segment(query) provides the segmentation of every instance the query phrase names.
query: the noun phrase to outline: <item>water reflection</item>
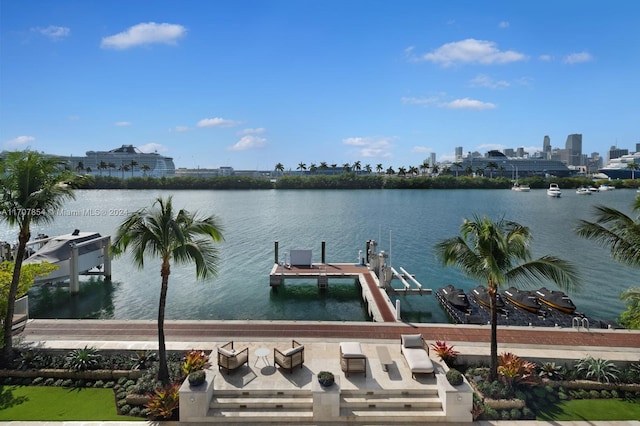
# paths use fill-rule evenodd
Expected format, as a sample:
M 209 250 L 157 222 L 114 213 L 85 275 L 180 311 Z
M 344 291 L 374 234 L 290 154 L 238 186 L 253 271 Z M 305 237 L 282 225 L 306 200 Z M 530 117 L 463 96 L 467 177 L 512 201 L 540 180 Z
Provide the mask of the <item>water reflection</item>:
M 80 292 L 71 296 L 68 283 L 61 285 L 40 285 L 32 287 L 29 292 L 29 308 L 31 317 L 42 318 L 72 319 L 76 318 L 85 319 L 106 319 L 113 318 L 114 310 L 113 295 L 119 284 L 111 281 L 105 281 L 101 278 L 91 277 L 88 281 L 80 281 Z

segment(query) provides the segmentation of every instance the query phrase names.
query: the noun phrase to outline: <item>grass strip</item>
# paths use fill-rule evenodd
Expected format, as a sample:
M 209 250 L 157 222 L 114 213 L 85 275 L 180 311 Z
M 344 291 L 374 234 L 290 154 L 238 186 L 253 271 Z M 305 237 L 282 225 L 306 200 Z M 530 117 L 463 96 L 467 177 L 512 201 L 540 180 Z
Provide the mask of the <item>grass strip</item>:
M 537 415 L 537 420 L 550 421 L 603 421 L 626 420 L 636 420 L 640 419 L 640 401 L 633 401 L 618 399 L 578 399 L 564 401 L 548 407 Z
M 118 415 L 116 409 L 114 393 L 112 389 L 91 388 L 70 388 L 39 386 L 0 386 L 0 420 L 27 421 L 141 421 L 145 420 L 137 417 Z

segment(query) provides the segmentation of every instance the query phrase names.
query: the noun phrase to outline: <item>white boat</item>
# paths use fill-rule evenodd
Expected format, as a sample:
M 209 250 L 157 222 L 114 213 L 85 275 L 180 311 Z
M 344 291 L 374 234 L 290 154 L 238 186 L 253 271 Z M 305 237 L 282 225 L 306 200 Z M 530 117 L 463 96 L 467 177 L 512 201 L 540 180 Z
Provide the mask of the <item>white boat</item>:
M 599 188 L 598 187 L 590 186 L 589 185 L 588 190 L 593 193 L 594 192 L 599 192 Z
M 559 198 L 561 195 L 561 191 L 558 185 L 559 184 L 553 183 L 552 182 L 547 190 L 547 195 L 548 195 L 555 198 Z
M 615 186 L 611 186 L 606 184 L 602 184 L 599 186 L 599 190 L 601 191 L 605 191 L 614 190 L 615 188 Z
M 521 192 L 528 192 L 530 191 L 530 187 L 527 185 L 523 185 L 516 182 L 512 187 L 511 189 L 514 191 Z
M 588 188 L 582 187 L 580 187 L 576 190 L 576 194 L 581 195 L 591 195 L 592 193 Z
M 89 243 L 78 247 L 78 273 L 85 273 L 104 264 L 104 254 L 108 248 L 102 246 L 106 244 L 102 236 L 96 232 L 82 232 L 76 230 L 72 233 L 35 241 L 34 244 L 41 244 L 40 248 L 32 255 L 26 259 L 23 264 L 33 264 L 46 261 L 59 267 L 46 276 L 37 278 L 34 283 L 60 282 L 69 279 L 70 273 L 70 261 L 72 252 L 71 247 L 82 243 Z

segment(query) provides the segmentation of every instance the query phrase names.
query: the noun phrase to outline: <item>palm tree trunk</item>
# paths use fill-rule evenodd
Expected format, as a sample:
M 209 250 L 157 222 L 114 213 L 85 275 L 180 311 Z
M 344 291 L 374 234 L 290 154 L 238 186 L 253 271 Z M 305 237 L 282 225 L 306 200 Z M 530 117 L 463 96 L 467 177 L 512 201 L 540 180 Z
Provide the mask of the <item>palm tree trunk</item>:
M 29 226 L 22 227 L 19 236 L 18 246 L 15 258 L 15 264 L 11 283 L 7 300 L 7 312 L 4 323 L 4 346 L 2 354 L 2 364 L 8 367 L 12 360 L 13 351 L 12 340 L 13 317 L 15 312 L 15 303 L 24 255 L 26 250 L 26 245 L 30 238 Z
M 164 329 L 164 323 L 166 299 L 168 286 L 168 280 L 170 273 L 170 266 L 167 262 L 163 262 L 161 269 L 162 282 L 158 313 L 158 346 L 159 364 L 158 379 L 165 385 L 169 385 L 169 375 L 167 363 Z
M 497 349 L 497 306 L 496 302 L 497 298 L 497 287 L 491 278 L 488 284 L 488 290 L 490 297 L 491 328 L 490 358 L 489 380 L 492 381 L 497 379 L 497 366 L 498 362 Z

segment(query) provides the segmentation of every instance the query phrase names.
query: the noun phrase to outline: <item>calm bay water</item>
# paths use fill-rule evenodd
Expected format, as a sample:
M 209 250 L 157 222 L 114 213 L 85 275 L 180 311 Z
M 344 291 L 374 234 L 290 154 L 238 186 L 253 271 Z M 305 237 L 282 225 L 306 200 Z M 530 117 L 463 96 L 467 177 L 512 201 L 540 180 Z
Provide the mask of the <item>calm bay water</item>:
M 630 214 L 635 190 L 615 190 L 582 197 L 566 188 L 561 199 L 552 199 L 542 190 L 520 193 L 508 190 L 402 190 L 288 191 L 284 190 L 242 191 L 173 191 L 175 207 L 217 215 L 224 229 L 225 242 L 219 246 L 221 258 L 219 276 L 209 281 L 196 281 L 194 267 L 173 267 L 170 278 L 166 318 L 171 319 L 338 320 L 354 321 L 367 319 L 357 286 L 351 280 L 331 281 L 329 291 L 321 294 L 313 282 L 290 281 L 278 292 L 271 292 L 268 276 L 274 261 L 274 241 L 279 241 L 281 257 L 291 249 L 313 249 L 313 262 L 320 262 L 321 242 L 326 241 L 326 262 L 347 263 L 357 261 L 359 249 L 364 251 L 366 240 L 379 240 L 378 250 L 390 252 L 390 264 L 397 269 L 401 266 L 411 273 L 427 288 L 437 289 L 447 284 L 468 289 L 480 284 L 465 277 L 456 268 L 443 268 L 434 256 L 433 247 L 440 240 L 457 235 L 463 218 L 476 214 L 516 221 L 531 228 L 534 238 L 532 249 L 534 256 L 556 255 L 578 264 L 581 275 L 581 291 L 570 295 L 580 311 L 599 319 L 615 319 L 625 307 L 618 297 L 625 288 L 638 285 L 638 272 L 612 261 L 607 250 L 576 236 L 573 230 L 579 219 L 592 220 L 592 205 L 605 204 Z M 70 296 L 66 287 L 37 287 L 30 292 L 30 316 L 37 318 L 156 319 L 160 284 L 159 261 L 148 259 L 143 270 L 137 269 L 127 255 L 113 261 L 113 282 L 104 284 L 100 279 L 83 277 L 79 296 Z M 66 203 L 64 211 L 78 216 L 58 216 L 54 222 L 31 232 L 57 235 L 78 229 L 112 235 L 124 218 L 117 210 L 131 211 L 151 204 L 156 197 L 168 193 L 156 191 L 93 190 L 77 192 L 76 200 Z M 434 296 L 400 296 L 403 320 L 421 322 L 448 322 Z M 15 241 L 18 232 L 4 225 L 0 231 L 0 240 Z

